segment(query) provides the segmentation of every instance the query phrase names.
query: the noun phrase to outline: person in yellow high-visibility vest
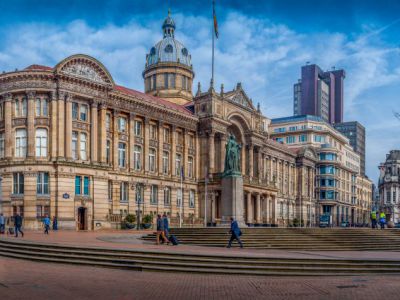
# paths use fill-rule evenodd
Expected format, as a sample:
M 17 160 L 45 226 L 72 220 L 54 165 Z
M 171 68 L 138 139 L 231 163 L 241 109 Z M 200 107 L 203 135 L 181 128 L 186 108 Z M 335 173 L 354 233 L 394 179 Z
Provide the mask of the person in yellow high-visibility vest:
M 381 212 L 380 215 L 380 221 L 379 219 L 380 223 L 381 229 L 384 229 L 385 227 L 386 220 L 386 216 L 384 212 Z
M 372 211 L 371 213 L 371 217 L 372 229 L 378 228 L 377 227 L 377 215 L 376 211 Z

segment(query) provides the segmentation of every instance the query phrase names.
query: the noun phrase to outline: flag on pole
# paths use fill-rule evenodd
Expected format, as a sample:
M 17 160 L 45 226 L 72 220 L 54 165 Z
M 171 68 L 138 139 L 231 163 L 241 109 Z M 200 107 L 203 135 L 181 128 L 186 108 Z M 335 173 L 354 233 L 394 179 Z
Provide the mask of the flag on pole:
M 214 32 L 217 39 L 218 39 L 219 35 L 218 28 L 217 18 L 215 10 L 215 1 L 213 1 L 213 12 L 214 28 Z

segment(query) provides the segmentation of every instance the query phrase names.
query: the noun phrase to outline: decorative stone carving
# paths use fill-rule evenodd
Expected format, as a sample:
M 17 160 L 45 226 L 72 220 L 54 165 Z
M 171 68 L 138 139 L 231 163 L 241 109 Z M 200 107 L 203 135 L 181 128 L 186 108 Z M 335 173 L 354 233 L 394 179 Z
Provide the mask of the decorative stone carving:
M 28 91 L 27 93 L 27 97 L 29 100 L 33 100 L 34 99 L 36 95 L 36 91 Z
M 12 123 L 13 127 L 18 126 L 26 126 L 27 122 L 26 123 L 26 118 L 16 118 L 12 120 Z
M 150 147 L 157 148 L 158 146 L 158 141 L 156 140 L 151 140 L 149 141 Z
M 123 141 L 128 141 L 128 135 L 124 133 L 119 133 L 119 139 Z
M 171 149 L 171 145 L 167 143 L 163 143 L 163 150 L 170 151 Z
M 71 75 L 83 78 L 100 83 L 105 84 L 107 84 L 106 83 L 100 74 L 91 66 L 84 64 L 80 63 L 76 63 L 68 66 L 63 69 L 62 72 Z
M 176 148 L 176 152 L 181 153 L 183 153 L 183 146 L 181 145 L 177 145 Z
M 135 143 L 138 144 L 143 144 L 143 138 L 138 136 L 136 136 L 135 139 Z
M 47 118 L 36 118 L 34 123 L 36 124 L 34 125 L 49 126 L 49 119 Z
M 90 125 L 85 123 L 79 122 L 74 121 L 72 124 L 73 129 L 76 129 L 88 131 L 90 130 Z

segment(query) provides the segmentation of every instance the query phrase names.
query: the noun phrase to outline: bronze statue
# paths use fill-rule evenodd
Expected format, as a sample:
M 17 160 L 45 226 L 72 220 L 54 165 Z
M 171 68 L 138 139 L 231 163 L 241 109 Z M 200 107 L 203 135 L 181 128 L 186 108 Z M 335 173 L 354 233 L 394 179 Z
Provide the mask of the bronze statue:
M 241 173 L 241 165 L 240 161 L 241 161 L 240 157 L 241 149 L 242 146 L 237 143 L 234 136 L 231 134 L 226 145 L 225 163 L 224 176 L 233 175 L 240 175 Z

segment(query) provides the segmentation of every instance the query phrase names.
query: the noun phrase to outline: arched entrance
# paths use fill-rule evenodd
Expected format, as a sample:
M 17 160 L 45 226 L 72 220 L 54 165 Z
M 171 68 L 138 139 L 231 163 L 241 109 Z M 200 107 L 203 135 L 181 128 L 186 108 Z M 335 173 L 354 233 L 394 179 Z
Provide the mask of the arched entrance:
M 78 230 L 86 230 L 87 228 L 87 209 L 83 207 L 79 207 L 78 210 Z

